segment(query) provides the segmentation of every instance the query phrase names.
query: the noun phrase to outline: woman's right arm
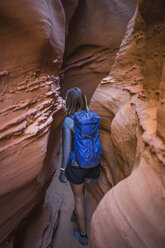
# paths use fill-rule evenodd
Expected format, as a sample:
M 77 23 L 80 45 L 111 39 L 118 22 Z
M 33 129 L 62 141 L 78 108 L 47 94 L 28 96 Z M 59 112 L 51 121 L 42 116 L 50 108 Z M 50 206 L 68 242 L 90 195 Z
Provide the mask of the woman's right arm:
M 61 182 L 65 182 L 65 171 L 67 167 L 70 157 L 71 148 L 72 136 L 72 131 L 70 123 L 70 119 L 66 118 L 63 123 L 62 128 L 62 150 L 63 148 L 62 157 L 62 161 L 61 170 L 60 174 L 59 179 Z

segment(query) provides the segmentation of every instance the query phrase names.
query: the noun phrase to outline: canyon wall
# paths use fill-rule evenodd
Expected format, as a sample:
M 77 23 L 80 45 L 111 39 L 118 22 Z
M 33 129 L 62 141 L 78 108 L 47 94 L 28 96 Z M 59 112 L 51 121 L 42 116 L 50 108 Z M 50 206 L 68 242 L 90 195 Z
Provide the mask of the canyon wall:
M 84 0 L 76 1 L 71 0 L 67 1 L 63 0 L 66 14 L 66 32 L 67 34 L 64 61 L 62 69 L 60 74 L 61 78 L 62 94 L 65 95 L 67 89 L 78 85 L 84 92 L 87 96 L 88 100 L 90 100 L 97 86 L 102 78 L 108 75 L 121 42 L 126 30 L 127 23 L 132 17 L 135 10 L 136 0 L 96 0 Z
M 30 213 L 37 206 L 38 211 L 48 186 L 56 169 L 58 153 L 60 142 L 61 126 L 65 112 L 63 106 L 63 101 L 60 96 L 59 77 L 59 71 L 61 66 L 65 43 L 65 16 L 61 1 L 32 0 L 18 1 L 13 0 L 11 1 L 0 1 L 0 8 L 0 98 L 0 191 L 0 244 L 4 243 L 5 247 L 12 247 L 16 245 L 15 234 L 19 233 L 20 239 L 22 234 L 19 229 L 20 224 Z M 48 216 L 39 228 L 42 228 L 45 233 L 44 226 L 48 227 L 51 221 L 52 226 L 51 231 L 55 228 L 57 217 L 53 216 L 51 207 L 47 207 Z M 53 208 L 59 208 L 58 200 Z M 11 239 L 5 242 L 11 233 Z
M 91 191 L 94 197 L 98 198 L 95 192 L 100 192 L 100 198 L 105 194 L 98 206 L 93 216 L 91 226 L 91 247 L 132 247 L 137 248 L 142 247 L 157 248 L 155 247 L 163 248 L 165 243 L 165 200 L 164 196 L 165 188 L 165 125 L 164 113 L 165 109 L 164 103 L 165 93 L 164 89 L 165 81 L 165 18 L 164 14 L 165 10 L 165 5 L 164 1 L 144 1 L 139 1 L 135 14 L 128 25 L 126 34 L 122 42 L 109 76 L 102 80 L 94 94 L 91 101 L 91 108 L 101 115 L 102 120 L 100 133 L 103 150 L 102 174 L 100 179 L 95 186 L 96 189 Z
M 165 51 L 165 19 L 164 15 L 165 7 L 163 0 L 154 1 L 140 0 L 135 13 L 136 0 L 105 0 L 101 1 L 73 0 L 22 0 L 2 1 L 0 5 L 0 105 L 0 243 L 7 248 L 13 248 L 50 247 L 54 231 L 57 225 L 59 212 L 62 200 L 58 197 L 51 199 L 51 193 L 54 189 L 51 183 L 44 201 L 44 196 L 59 163 L 59 151 L 61 132 L 61 125 L 65 115 L 65 110 L 60 93 L 59 81 L 61 80 L 62 94 L 70 87 L 77 86 L 83 89 L 89 100 L 95 90 L 90 107 L 101 116 L 100 136 L 103 150 L 103 156 L 100 179 L 96 182 L 88 182 L 88 191 L 97 202 L 101 201 L 92 219 L 91 232 L 91 247 L 163 247 L 165 230 L 164 221 L 164 195 L 165 119 L 165 65 L 164 61 Z

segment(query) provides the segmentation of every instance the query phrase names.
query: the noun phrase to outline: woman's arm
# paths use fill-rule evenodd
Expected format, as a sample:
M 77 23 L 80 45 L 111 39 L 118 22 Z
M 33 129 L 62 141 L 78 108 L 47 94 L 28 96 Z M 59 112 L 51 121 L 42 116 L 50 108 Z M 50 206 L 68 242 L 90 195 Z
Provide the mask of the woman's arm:
M 62 157 L 62 162 L 60 176 L 59 178 L 61 182 L 65 182 L 65 171 L 67 167 L 70 157 L 71 148 L 72 138 L 72 119 L 68 118 L 66 118 L 63 123 L 62 128 L 62 146 L 63 150 Z

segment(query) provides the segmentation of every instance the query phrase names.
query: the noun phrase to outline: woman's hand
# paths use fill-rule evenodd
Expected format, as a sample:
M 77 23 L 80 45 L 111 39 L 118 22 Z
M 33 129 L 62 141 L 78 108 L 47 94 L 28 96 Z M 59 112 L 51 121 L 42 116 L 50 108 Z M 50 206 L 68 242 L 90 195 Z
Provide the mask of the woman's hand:
M 65 176 L 65 170 L 61 170 L 60 174 L 59 179 L 61 183 L 66 183 Z

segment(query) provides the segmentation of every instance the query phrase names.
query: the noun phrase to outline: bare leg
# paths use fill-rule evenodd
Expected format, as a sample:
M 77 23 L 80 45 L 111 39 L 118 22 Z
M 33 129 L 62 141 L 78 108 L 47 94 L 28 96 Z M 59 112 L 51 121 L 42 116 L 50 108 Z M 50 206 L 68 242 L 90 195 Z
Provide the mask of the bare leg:
M 73 191 L 73 193 L 75 201 L 76 215 L 77 215 L 78 223 L 80 230 L 82 235 L 86 235 L 87 234 L 86 230 L 85 221 L 85 217 L 84 200 L 84 183 L 80 184 L 79 185 L 70 183 L 72 191 Z

